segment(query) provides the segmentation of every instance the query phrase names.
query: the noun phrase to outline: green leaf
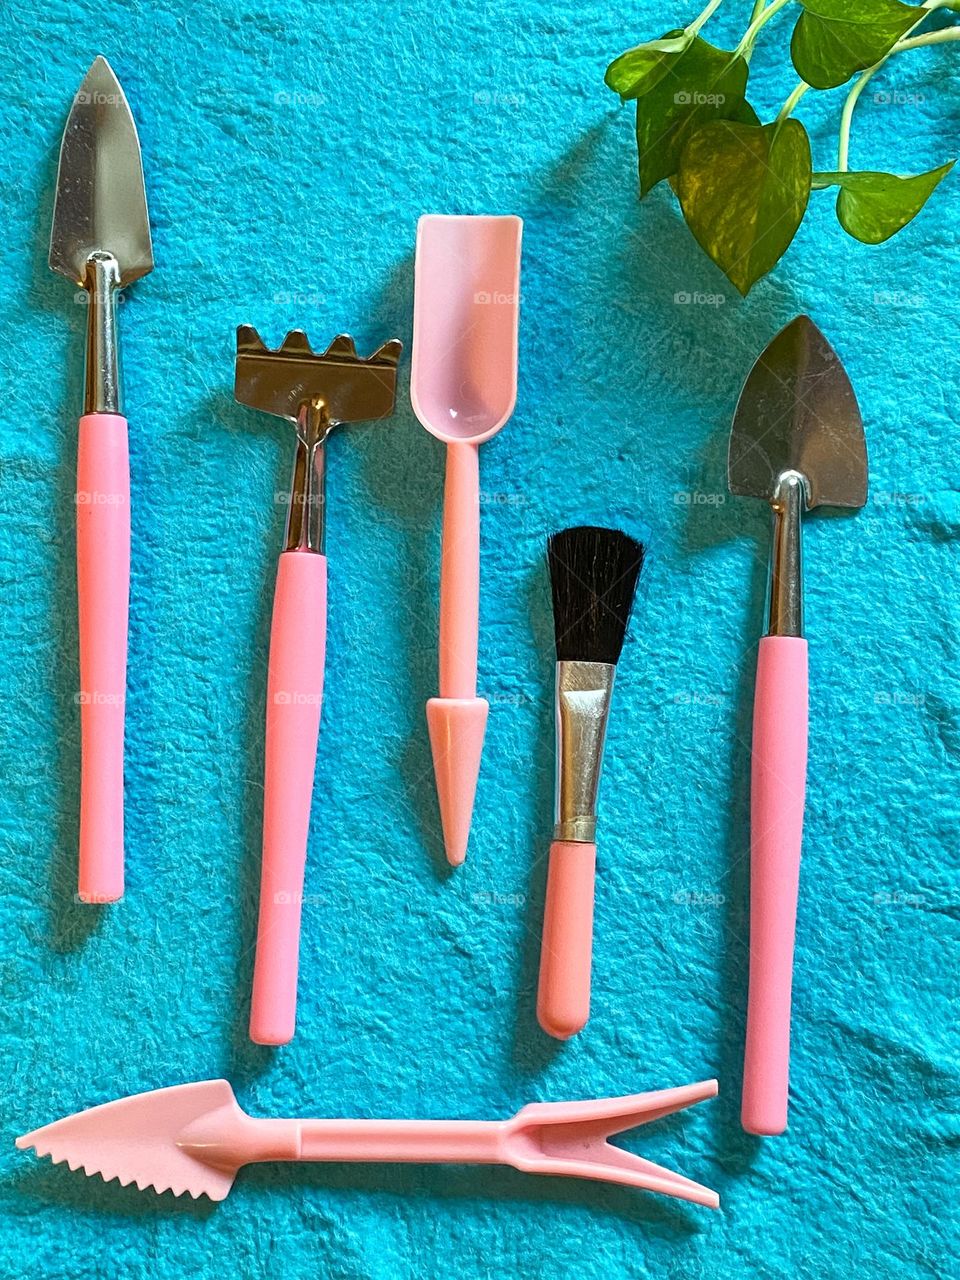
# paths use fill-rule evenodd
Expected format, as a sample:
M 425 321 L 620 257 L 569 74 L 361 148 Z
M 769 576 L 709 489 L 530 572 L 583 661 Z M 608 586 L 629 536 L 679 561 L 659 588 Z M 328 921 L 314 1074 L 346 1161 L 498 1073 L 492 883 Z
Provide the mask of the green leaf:
M 781 123 L 758 126 L 727 121 L 710 122 L 693 133 L 683 150 L 678 175 L 678 192 L 684 217 L 699 244 L 743 295 L 776 264 L 791 242 L 807 209 L 811 181 L 811 161 L 809 140 L 804 126 L 792 118 Z
M 801 78 L 818 90 L 840 86 L 857 72 L 872 66 L 882 59 L 904 33 L 929 11 L 922 7 L 904 4 L 896 0 L 800 0 L 804 10 L 797 22 L 791 41 L 791 53 L 794 66 Z
M 639 45 L 616 58 L 608 67 L 605 76 L 605 83 L 624 100 L 637 98 L 648 92 L 664 78 L 694 39 L 684 29 L 675 29 L 668 32 L 661 38 Z
M 951 161 L 935 169 L 916 175 L 901 175 L 872 171 L 818 173 L 813 176 L 817 182 L 840 187 L 837 202 L 837 215 L 842 226 L 855 239 L 868 244 L 879 244 L 893 236 L 915 217 L 940 182 L 952 168 L 956 161 Z
M 637 101 L 637 139 L 641 195 L 646 195 L 658 182 L 675 174 L 685 142 L 697 128 L 711 120 L 733 118 L 743 108 L 748 72 L 746 60 L 696 37 L 679 57 L 670 64 L 665 75 Z
M 745 99 L 740 102 L 735 112 L 729 117 L 736 122 L 756 126 L 760 126 L 760 119 L 751 105 Z

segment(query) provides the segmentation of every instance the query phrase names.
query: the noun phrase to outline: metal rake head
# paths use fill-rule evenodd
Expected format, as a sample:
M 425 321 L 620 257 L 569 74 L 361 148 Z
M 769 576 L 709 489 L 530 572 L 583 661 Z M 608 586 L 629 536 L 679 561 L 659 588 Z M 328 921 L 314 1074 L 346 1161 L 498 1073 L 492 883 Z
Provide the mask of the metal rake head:
M 340 333 L 321 354 L 314 352 L 303 330 L 290 331 L 278 349 L 268 349 L 252 325 L 238 326 L 234 397 L 238 402 L 296 423 L 306 405 L 322 403 L 325 418 L 330 424 L 377 420 L 392 415 L 395 405 L 397 369 L 403 343 L 391 338 L 365 360 L 358 355 L 352 336 Z

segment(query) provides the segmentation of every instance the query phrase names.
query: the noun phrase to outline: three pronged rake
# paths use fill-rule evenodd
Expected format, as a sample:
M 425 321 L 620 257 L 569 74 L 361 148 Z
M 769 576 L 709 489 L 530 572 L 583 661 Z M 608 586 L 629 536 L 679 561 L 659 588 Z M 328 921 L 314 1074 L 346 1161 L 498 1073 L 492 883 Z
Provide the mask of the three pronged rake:
M 327 566 L 324 551 L 325 483 L 325 441 L 335 425 L 386 418 L 394 411 L 400 341 L 391 339 L 365 360 L 358 356 L 352 337 L 339 334 L 322 354 L 314 353 L 303 331 L 290 332 L 278 350 L 268 350 L 253 327 L 244 324 L 237 329 L 235 396 L 239 402 L 290 421 L 296 425 L 297 447 L 287 521 L 285 548 L 279 559 L 271 632 L 267 695 L 261 894 L 250 1025 L 252 1041 L 277 1045 L 291 1040 L 295 1026 L 301 904 L 323 686 L 326 624 Z

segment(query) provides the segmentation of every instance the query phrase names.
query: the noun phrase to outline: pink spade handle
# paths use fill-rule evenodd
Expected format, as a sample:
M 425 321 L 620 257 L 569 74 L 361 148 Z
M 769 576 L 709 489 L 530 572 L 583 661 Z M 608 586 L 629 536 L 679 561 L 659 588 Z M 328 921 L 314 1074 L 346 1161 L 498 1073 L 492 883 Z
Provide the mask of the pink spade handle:
M 323 690 L 327 600 L 327 557 L 311 551 L 287 551 L 279 559 L 272 619 L 267 691 L 263 842 L 259 917 L 249 1033 L 254 1043 L 283 1044 L 292 1038 L 295 1027 L 300 929 L 304 874 Z
M 741 1120 L 747 1132 L 768 1135 L 782 1134 L 787 1125 L 792 975 L 806 778 L 808 723 L 808 668 L 807 641 L 799 637 L 767 636 L 760 641 L 755 692 L 752 753 L 750 935 L 749 991 Z
M 121 415 L 91 414 L 80 417 L 76 496 L 78 611 L 81 727 L 81 769 L 78 896 L 82 901 L 100 903 L 115 901 L 124 895 L 123 757 L 130 563 L 130 490 L 127 422 Z
M 538 1021 L 545 1032 L 559 1039 L 567 1039 L 581 1030 L 589 1018 L 590 1000 L 596 845 L 567 841 L 554 841 L 550 849 L 540 965 L 537 1010 Z

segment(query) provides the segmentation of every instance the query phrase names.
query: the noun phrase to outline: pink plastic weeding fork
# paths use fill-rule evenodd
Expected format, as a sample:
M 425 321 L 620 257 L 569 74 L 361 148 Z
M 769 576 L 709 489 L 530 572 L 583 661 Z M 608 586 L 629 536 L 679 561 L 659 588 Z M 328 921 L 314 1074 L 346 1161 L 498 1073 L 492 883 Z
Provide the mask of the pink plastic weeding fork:
M 582 1178 L 650 1190 L 712 1208 L 720 1207 L 717 1193 L 606 1141 L 610 1136 L 653 1121 L 717 1094 L 716 1080 L 631 1096 L 582 1102 L 529 1104 L 506 1121 L 332 1120 L 263 1119 L 250 1117 L 239 1106 L 227 1080 L 213 1080 L 166 1088 L 107 1103 L 47 1125 L 15 1140 L 19 1149 L 34 1148 L 37 1154 L 122 1184 L 224 1200 L 240 1167 L 247 1163 L 281 1161 L 505 1164 L 527 1173 Z

